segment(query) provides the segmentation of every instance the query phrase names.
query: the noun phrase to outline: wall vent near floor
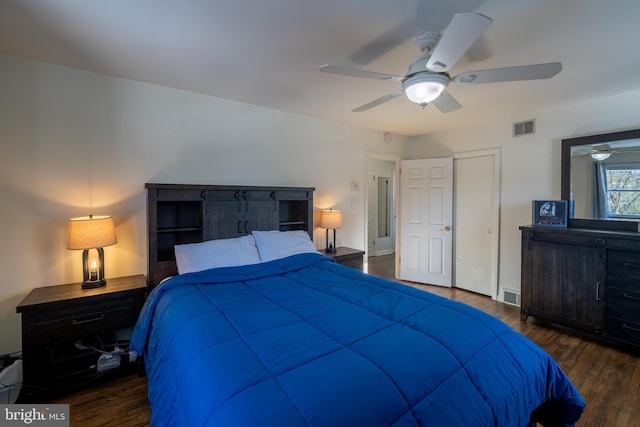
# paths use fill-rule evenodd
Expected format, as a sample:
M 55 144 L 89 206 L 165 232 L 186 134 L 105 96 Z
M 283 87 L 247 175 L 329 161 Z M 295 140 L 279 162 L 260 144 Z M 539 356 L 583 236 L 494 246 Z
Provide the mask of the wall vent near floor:
M 513 135 L 514 137 L 533 134 L 535 133 L 535 120 L 526 120 L 528 121 L 517 122 L 513 123 Z
M 519 292 L 507 289 L 503 289 L 503 302 L 511 304 L 520 306 L 520 294 Z

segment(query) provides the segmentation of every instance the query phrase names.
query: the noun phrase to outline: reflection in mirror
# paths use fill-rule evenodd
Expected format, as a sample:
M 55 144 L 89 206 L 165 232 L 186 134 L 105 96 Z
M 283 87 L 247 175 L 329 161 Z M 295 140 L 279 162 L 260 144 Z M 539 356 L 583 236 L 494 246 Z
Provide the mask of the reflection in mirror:
M 573 208 L 569 215 L 574 218 L 595 219 L 640 219 L 640 129 L 636 130 L 568 139 L 562 140 L 562 199 L 573 201 Z
M 386 237 L 390 235 L 390 205 L 391 207 L 390 198 L 390 189 L 389 187 L 390 177 L 378 177 L 378 237 Z

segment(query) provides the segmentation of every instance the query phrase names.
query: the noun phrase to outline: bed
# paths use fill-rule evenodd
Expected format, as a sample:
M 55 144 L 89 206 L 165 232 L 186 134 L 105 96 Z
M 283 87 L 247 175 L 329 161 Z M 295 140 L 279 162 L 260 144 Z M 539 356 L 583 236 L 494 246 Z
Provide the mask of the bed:
M 392 281 L 375 277 L 338 264 L 317 252 L 305 232 L 266 232 L 243 237 L 243 243 L 233 239 L 186 246 L 186 253 L 176 246 L 179 274 L 161 283 L 150 293 L 133 333 L 131 347 L 143 356 L 148 379 L 153 426 L 525 426 L 538 422 L 546 426 L 571 426 L 580 418 L 585 402 L 555 361 L 536 345 L 495 318 L 469 306 Z M 215 251 L 229 259 L 210 268 L 207 254 Z M 265 240 L 288 238 L 295 234 L 300 244 L 266 244 Z M 244 256 L 244 248 L 249 248 L 252 256 Z

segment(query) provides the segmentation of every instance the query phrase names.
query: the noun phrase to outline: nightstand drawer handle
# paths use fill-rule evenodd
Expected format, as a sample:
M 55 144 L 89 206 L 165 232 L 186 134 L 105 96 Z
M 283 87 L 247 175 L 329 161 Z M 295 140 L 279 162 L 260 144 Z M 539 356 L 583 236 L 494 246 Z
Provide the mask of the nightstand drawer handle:
M 104 320 L 104 315 L 100 315 L 100 316 L 93 318 L 82 320 L 72 320 L 72 324 L 74 325 L 78 325 L 92 322 Z
M 625 261 L 623 265 L 626 267 L 636 268 L 640 268 L 640 263 L 637 262 Z

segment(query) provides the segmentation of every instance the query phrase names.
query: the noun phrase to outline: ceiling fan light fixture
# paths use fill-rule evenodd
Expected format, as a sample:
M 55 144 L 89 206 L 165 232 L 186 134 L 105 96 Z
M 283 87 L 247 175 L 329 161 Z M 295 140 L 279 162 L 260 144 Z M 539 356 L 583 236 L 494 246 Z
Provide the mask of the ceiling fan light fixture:
M 423 106 L 436 99 L 442 94 L 448 84 L 450 79 L 446 75 L 430 73 L 419 73 L 411 76 L 405 79 L 402 84 L 403 90 L 408 99 L 413 102 Z

